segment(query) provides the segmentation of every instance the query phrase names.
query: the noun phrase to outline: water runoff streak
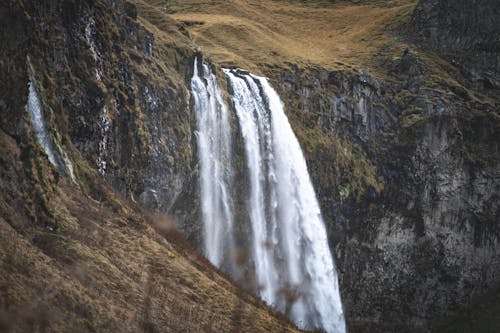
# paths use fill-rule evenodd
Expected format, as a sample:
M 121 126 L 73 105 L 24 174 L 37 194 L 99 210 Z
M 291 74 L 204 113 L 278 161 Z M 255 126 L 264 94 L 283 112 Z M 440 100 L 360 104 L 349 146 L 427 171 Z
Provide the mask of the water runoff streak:
M 232 99 L 244 146 L 248 182 L 245 195 L 246 209 L 252 238 L 249 244 L 250 257 L 246 265 L 252 265 L 255 272 L 255 290 L 264 301 L 286 314 L 302 328 L 321 328 L 330 333 L 345 333 L 345 324 L 338 285 L 338 279 L 320 210 L 299 143 L 286 117 L 281 100 L 266 78 L 256 76 L 240 70 L 223 69 L 232 91 Z M 218 211 L 216 220 L 213 215 L 203 213 L 205 228 L 219 235 L 207 235 L 213 254 L 206 248 L 209 259 L 216 264 L 212 258 L 220 258 L 222 249 L 230 252 L 234 247 L 217 247 L 216 240 L 223 245 L 228 234 L 222 234 L 226 224 L 231 224 L 231 210 L 234 205 L 229 200 L 223 204 L 222 192 L 227 193 L 233 186 L 230 178 L 222 178 L 217 169 L 217 163 L 211 160 L 225 160 L 220 157 L 218 145 L 230 144 L 230 133 L 223 130 L 227 128 L 227 110 L 213 75 L 204 64 L 204 80 L 198 75 L 196 62 L 192 84 L 192 90 L 198 122 L 198 138 L 201 174 L 202 212 Z M 205 197 L 204 192 L 211 185 L 225 190 L 212 189 L 213 195 Z M 207 137 L 219 143 L 207 148 Z

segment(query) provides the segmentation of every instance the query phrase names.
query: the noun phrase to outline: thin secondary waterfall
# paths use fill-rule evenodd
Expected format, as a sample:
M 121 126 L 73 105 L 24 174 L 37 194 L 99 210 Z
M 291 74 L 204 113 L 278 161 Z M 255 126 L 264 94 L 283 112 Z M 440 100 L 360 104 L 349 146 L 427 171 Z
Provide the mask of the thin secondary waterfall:
M 105 105 L 102 110 L 99 119 L 99 125 L 101 137 L 98 147 L 98 156 L 96 162 L 98 168 L 98 172 L 102 175 L 100 176 L 105 176 L 106 172 L 107 164 L 106 158 L 108 154 L 109 133 L 111 128 L 111 123 L 107 106 Z
M 38 142 L 44 149 L 47 155 L 50 162 L 55 166 L 62 170 L 64 169 L 63 164 L 55 149 L 53 144 L 47 132 L 43 114 L 41 102 L 33 82 L 33 79 L 30 79 L 29 86 L 29 93 L 28 97 L 27 110 L 30 115 L 30 121 L 34 132 Z
M 38 142 L 42 147 L 46 153 L 50 162 L 58 168 L 59 172 L 63 175 L 67 175 L 75 184 L 77 183 L 74 172 L 73 166 L 65 151 L 57 145 L 47 130 L 47 125 L 44 116 L 44 109 L 37 90 L 35 78 L 31 73 L 33 72 L 33 67 L 28 57 L 28 65 L 31 71 L 30 75 L 28 100 L 26 109 L 30 116 L 30 122 L 34 133 Z
M 204 225 L 204 247 L 207 258 L 215 265 L 219 267 L 223 266 L 223 261 L 230 262 L 229 258 L 223 257 L 230 255 L 233 247 L 232 234 L 233 223 L 231 198 L 229 189 L 232 183 L 231 154 L 231 132 L 227 106 L 224 101 L 215 76 L 206 64 L 202 64 L 203 72 L 200 76 L 197 60 L 195 60 L 194 73 L 191 82 L 191 86 L 198 126 L 197 137 L 200 171 L 201 208 Z
M 345 325 L 336 272 L 320 210 L 301 149 L 285 114 L 281 100 L 266 78 L 255 76 L 244 71 L 224 69 L 230 88 L 244 148 L 247 178 L 241 195 L 246 205 L 247 220 L 243 219 L 237 223 L 247 223 L 251 238 L 248 243 L 250 257 L 242 265 L 252 266 L 254 274 L 254 290 L 265 301 L 287 315 L 302 328 L 321 328 L 330 333 L 345 333 Z M 198 76 L 198 67 L 195 61 L 195 71 L 192 81 L 192 90 L 198 122 L 198 136 L 203 223 L 208 232 L 205 241 L 214 252 L 206 250 L 210 260 L 217 265 L 222 255 L 219 251 L 232 251 L 234 247 L 222 247 L 229 237 L 224 224 L 233 224 L 231 211 L 237 204 L 225 199 L 223 195 L 236 186 L 229 177 L 222 178 L 221 170 L 232 170 L 232 166 L 222 163 L 224 168 L 218 167 L 222 161 L 230 163 L 231 159 L 221 155 L 226 149 L 224 145 L 232 145 L 227 110 L 219 90 L 214 76 L 204 64 L 204 78 Z

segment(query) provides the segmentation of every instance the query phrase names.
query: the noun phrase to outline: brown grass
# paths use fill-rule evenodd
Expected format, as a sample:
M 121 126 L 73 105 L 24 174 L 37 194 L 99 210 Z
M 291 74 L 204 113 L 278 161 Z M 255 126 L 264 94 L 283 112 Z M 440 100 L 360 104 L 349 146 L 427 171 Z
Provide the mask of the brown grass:
M 167 1 L 170 9 L 176 10 L 176 14 L 168 15 L 186 26 L 195 43 L 216 62 L 226 66 L 242 66 L 258 73 L 261 64 L 282 65 L 288 63 L 294 63 L 300 65 L 318 65 L 328 69 L 335 69 L 347 66 L 368 69 L 372 68 L 373 55 L 392 47 L 398 46 L 391 36 L 389 30 L 394 25 L 405 19 L 415 5 L 416 0 L 386 1 L 366 1 L 359 4 L 344 1 L 328 4 L 315 2 L 305 3 L 296 1 L 208 0 Z M 140 0 L 164 11 L 165 2 L 152 0 Z M 148 14 L 143 12 L 143 17 L 149 21 Z
M 288 321 L 274 313 L 261 302 L 239 289 L 182 240 L 169 218 L 161 216 L 149 217 L 132 203 L 128 203 L 102 185 L 93 184 L 91 195 L 100 199 L 93 199 L 63 179 L 50 208 L 61 222 L 58 231 L 36 226 L 14 227 L 0 216 L 0 330 L 10 332 L 40 331 L 63 332 L 67 330 L 105 332 L 263 332 L 275 331 L 290 332 L 297 331 Z

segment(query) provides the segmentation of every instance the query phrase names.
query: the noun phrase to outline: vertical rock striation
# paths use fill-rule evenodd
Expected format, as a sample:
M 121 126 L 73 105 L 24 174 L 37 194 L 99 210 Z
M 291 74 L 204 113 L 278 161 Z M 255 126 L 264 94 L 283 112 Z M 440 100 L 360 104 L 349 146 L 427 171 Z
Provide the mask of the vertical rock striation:
M 474 1 L 458 0 L 422 0 L 418 4 L 409 23 L 408 32 L 411 38 L 421 46 L 442 53 L 456 66 L 464 73 L 474 87 L 480 89 L 500 89 L 500 81 L 499 77 L 500 69 L 500 26 L 498 22 L 500 15 L 500 8 L 496 0 L 478 0 Z
M 428 330 L 434 320 L 470 304 L 474 298 L 496 289 L 500 270 L 499 226 L 500 160 L 498 140 L 500 129 L 497 111 L 486 103 L 476 103 L 468 97 L 455 94 L 454 87 L 441 83 L 439 87 L 441 94 L 427 87 L 422 64 L 413 52 L 407 50 L 392 66 L 400 81 L 395 84 L 376 84 L 362 73 L 290 70 L 280 73 L 277 82 L 297 130 L 316 136 L 315 140 L 305 137 L 307 157 L 310 164 L 330 162 L 333 168 L 311 167 L 311 175 L 317 188 L 338 262 L 341 288 L 347 318 L 351 331 L 368 332 L 406 331 L 421 332 Z M 371 165 L 375 167 L 375 182 L 362 181 L 345 188 L 360 174 L 371 175 Z M 452 98 L 446 98 L 442 91 L 449 91 Z M 353 160 L 349 164 L 344 161 L 346 157 Z M 376 187 L 379 182 L 383 184 L 382 189 Z

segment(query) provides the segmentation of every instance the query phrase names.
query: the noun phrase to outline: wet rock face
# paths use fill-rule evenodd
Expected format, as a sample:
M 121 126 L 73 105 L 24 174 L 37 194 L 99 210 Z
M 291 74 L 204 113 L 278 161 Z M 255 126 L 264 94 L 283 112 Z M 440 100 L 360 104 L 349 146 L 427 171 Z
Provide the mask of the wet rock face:
M 345 72 L 341 71 L 331 72 L 324 70 L 303 70 L 293 66 L 289 70 L 279 73 L 276 77 L 276 86 L 289 114 L 288 116 L 305 152 L 309 170 L 315 184 L 315 190 L 322 207 L 325 220 L 338 221 L 327 226 L 330 230 L 330 240 L 333 245 L 338 243 L 344 237 L 346 226 L 344 216 L 339 211 L 342 197 L 358 190 L 352 188 L 353 181 L 351 177 L 354 173 L 363 174 L 354 186 L 360 187 L 359 192 L 369 192 L 371 196 L 374 191 L 372 187 L 377 181 L 369 170 L 365 169 L 353 171 L 355 165 L 358 161 L 362 164 L 366 161 L 360 147 L 368 145 L 372 139 L 382 128 L 395 126 L 394 117 L 391 109 L 385 104 L 383 88 L 377 80 L 365 72 Z M 353 155 L 359 156 L 359 160 L 354 161 Z M 348 143 L 342 138 L 349 138 Z M 345 195 L 342 188 L 346 188 Z
M 53 93 L 59 104 L 51 105 L 58 120 L 56 129 L 67 135 L 72 143 L 87 160 L 91 167 L 97 169 L 100 175 L 117 190 L 129 196 L 134 200 L 147 202 L 146 206 L 168 212 L 182 191 L 191 191 L 191 118 L 187 88 L 182 80 L 174 80 L 170 72 L 173 67 L 182 75 L 188 75 L 190 68 L 190 56 L 185 50 L 173 50 L 186 53 L 177 58 L 165 58 L 165 54 L 155 54 L 156 45 L 153 35 L 137 22 L 137 7 L 128 1 L 112 0 L 96 2 L 71 0 L 57 3 L 25 1 L 25 7 L 32 19 L 35 40 L 29 53 L 38 71 L 37 75 L 51 78 L 43 89 Z M 155 193 L 155 203 L 151 202 L 151 193 Z
M 2 218 L 18 231 L 27 226 L 37 225 L 52 231 L 57 228 L 52 215 L 48 208 L 48 204 L 54 192 L 53 182 L 57 181 L 58 177 L 57 173 L 49 163 L 39 163 L 43 159 L 47 159 L 47 155 L 39 148 L 34 134 L 26 117 L 26 107 L 28 100 L 28 86 L 29 78 L 26 58 L 32 41 L 30 31 L 32 22 L 26 14 L 22 5 L 17 1 L 5 1 L 0 4 L 0 36 L 2 43 L 0 50 L 0 74 L 2 78 L 0 82 L 0 194 L 0 214 Z M 37 184 L 47 184 L 43 188 Z
M 359 199 L 352 197 L 342 198 L 339 188 L 353 173 L 339 171 L 333 182 L 328 180 L 328 165 L 314 155 L 306 156 L 335 251 L 347 321 L 351 332 L 426 332 L 433 322 L 470 303 L 473 298 L 486 293 L 500 284 L 500 224 L 500 161 L 498 157 L 500 126 L 496 115 L 486 107 L 470 105 L 467 96 L 454 95 L 449 99 L 425 87 L 424 67 L 417 55 L 408 49 L 392 65 L 391 70 L 399 79 L 397 83 L 383 86 L 364 73 L 350 75 L 344 72 L 299 71 L 282 73 L 277 81 L 292 118 L 296 115 L 309 115 L 306 127 L 319 128 L 322 134 L 335 134 L 332 140 L 340 139 L 347 150 L 350 145 L 359 145 L 376 167 L 378 177 L 382 178 L 385 185 L 380 193 L 367 189 Z M 330 163 L 340 163 L 343 154 L 337 152 Z
M 500 73 L 500 26 L 498 22 L 500 15 L 500 8 L 496 0 L 480 0 L 476 1 L 458 0 L 421 0 L 417 6 L 410 23 L 409 33 L 416 42 L 425 47 L 442 53 L 451 58 L 453 63 L 460 68 L 469 79 L 475 88 L 500 89 L 500 84 L 498 73 Z
M 361 142 L 365 142 L 375 134 L 378 129 L 391 121 L 390 116 L 385 111 L 380 103 L 382 99 L 382 90 L 378 81 L 367 73 L 360 71 L 350 75 L 341 71 L 337 72 L 329 72 L 325 70 L 314 70 L 306 73 L 299 68 L 293 67 L 290 71 L 282 72 L 278 80 L 280 87 L 286 103 L 298 111 L 314 114 L 316 123 L 326 132 L 341 132 L 347 134 Z
M 469 304 L 472 297 L 483 294 L 496 287 L 500 270 L 498 242 L 500 238 L 498 195 L 500 189 L 498 160 L 492 165 L 481 167 L 472 165 L 456 151 L 454 145 L 467 145 L 464 141 L 478 139 L 471 137 L 464 140 L 456 138 L 456 133 L 463 128 L 450 117 L 437 117 L 423 123 L 415 147 L 398 156 L 392 156 L 406 162 L 399 166 L 405 169 L 398 180 L 389 185 L 377 205 L 385 209 L 374 214 L 362 214 L 350 219 L 364 225 L 363 229 L 352 229 L 344 248 L 339 247 L 337 253 L 342 257 L 340 267 L 344 274 L 346 308 L 352 311 L 353 319 L 362 321 L 369 317 L 377 325 L 387 325 L 391 331 L 425 331 L 432 320 L 448 314 L 450 310 Z M 491 139 L 498 131 L 483 123 Z M 371 230 L 368 237 L 362 235 L 364 227 Z M 365 331 L 366 327 L 358 325 L 359 331 Z M 459 119 L 464 122 L 475 121 L 470 119 Z M 404 317 L 407 324 L 398 321 Z

